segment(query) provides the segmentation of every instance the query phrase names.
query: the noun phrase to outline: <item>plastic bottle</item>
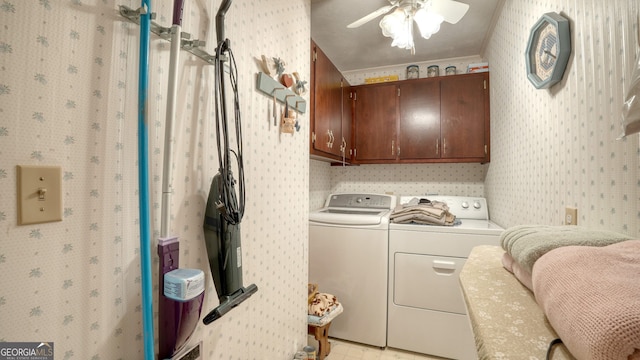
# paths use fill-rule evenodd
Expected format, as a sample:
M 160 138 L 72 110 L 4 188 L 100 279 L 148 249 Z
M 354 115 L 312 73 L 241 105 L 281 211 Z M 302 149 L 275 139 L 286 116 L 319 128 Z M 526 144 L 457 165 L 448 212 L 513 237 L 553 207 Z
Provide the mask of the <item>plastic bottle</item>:
M 315 347 L 308 345 L 303 348 L 303 351 L 305 351 L 307 355 L 307 360 L 316 360 L 316 352 Z

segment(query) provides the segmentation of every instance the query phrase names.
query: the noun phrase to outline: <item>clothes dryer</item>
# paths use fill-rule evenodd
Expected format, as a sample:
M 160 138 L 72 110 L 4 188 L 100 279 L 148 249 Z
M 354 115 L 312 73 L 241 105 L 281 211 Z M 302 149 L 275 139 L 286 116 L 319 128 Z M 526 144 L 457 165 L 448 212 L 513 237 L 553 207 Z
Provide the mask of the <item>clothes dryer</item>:
M 479 245 L 499 245 L 499 237 L 503 230 L 500 226 L 490 221 L 486 199 L 477 197 L 443 196 L 409 196 L 400 198 L 400 203 L 404 204 L 416 197 L 433 201 L 441 201 L 447 203 L 450 212 L 456 216 L 457 225 L 445 226 L 389 223 L 389 277 L 388 300 L 388 329 L 387 346 L 396 348 L 454 359 L 476 359 L 476 350 L 473 335 L 459 283 L 459 274 L 472 248 Z

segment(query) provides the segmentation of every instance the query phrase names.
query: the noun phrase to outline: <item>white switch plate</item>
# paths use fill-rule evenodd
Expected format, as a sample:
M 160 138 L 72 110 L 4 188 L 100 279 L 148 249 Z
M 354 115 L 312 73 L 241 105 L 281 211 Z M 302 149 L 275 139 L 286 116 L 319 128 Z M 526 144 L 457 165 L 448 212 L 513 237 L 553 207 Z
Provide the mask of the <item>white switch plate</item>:
M 60 221 L 62 220 L 62 210 L 61 167 L 55 166 L 40 166 L 18 165 L 17 170 L 18 220 L 18 225 L 22 225 Z

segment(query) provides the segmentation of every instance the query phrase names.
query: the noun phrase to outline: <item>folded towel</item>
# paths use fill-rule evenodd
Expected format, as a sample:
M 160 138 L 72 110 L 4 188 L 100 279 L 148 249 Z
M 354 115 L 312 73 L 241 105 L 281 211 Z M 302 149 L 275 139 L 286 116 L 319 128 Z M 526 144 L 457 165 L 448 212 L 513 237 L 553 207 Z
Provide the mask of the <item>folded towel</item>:
M 571 353 L 578 359 L 603 360 L 623 360 L 640 359 L 640 240 L 630 240 L 603 247 L 577 246 L 567 246 L 550 251 L 539 259 L 533 268 L 532 279 L 535 297 L 553 327 Z
M 517 280 L 530 290 L 533 291 L 532 278 L 531 273 L 527 271 L 507 253 L 505 252 L 502 257 L 501 261 L 504 268 L 513 274 Z
M 311 303 L 308 306 L 308 315 L 314 315 L 320 317 L 324 315 L 331 310 L 332 306 L 339 304 L 335 296 L 327 293 L 317 293 Z
M 455 221 L 455 216 L 449 212 L 449 209 L 445 202 L 432 201 L 421 203 L 418 198 L 414 198 L 409 203 L 403 204 L 399 204 L 393 211 L 390 216 L 390 221 L 396 223 L 413 223 L 431 225 L 453 225 Z
M 592 246 L 604 246 L 631 239 L 631 237 L 613 232 L 602 230 L 593 230 L 576 226 L 542 226 L 522 225 L 509 228 L 502 233 L 500 240 L 503 249 L 526 271 L 531 273 L 534 263 L 543 255 L 549 251 L 558 247 L 571 245 Z

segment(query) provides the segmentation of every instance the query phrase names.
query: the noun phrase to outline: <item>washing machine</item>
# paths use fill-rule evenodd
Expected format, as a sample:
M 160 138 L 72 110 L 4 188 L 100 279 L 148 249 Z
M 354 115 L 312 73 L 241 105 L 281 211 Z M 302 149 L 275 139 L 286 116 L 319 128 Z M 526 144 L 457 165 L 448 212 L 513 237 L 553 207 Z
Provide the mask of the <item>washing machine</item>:
M 446 358 L 467 360 L 477 358 L 475 343 L 459 282 L 459 274 L 472 248 L 479 245 L 499 245 L 499 238 L 504 228 L 490 221 L 486 199 L 478 197 L 444 196 L 402 196 L 399 203 L 407 203 L 415 197 L 447 203 L 450 212 L 456 216 L 458 224 L 454 226 L 443 226 L 390 223 L 389 228 L 389 257 L 388 326 L 387 346 Z
M 344 308 L 344 312 L 332 321 L 330 336 L 337 338 L 380 347 L 386 347 L 387 315 L 388 238 L 390 212 L 396 206 L 396 197 L 392 195 L 374 194 L 343 194 L 331 194 L 322 209 L 309 213 L 309 282 L 318 285 L 319 291 L 335 295 Z

